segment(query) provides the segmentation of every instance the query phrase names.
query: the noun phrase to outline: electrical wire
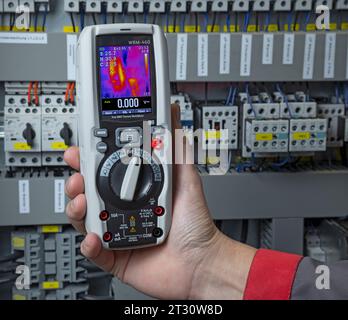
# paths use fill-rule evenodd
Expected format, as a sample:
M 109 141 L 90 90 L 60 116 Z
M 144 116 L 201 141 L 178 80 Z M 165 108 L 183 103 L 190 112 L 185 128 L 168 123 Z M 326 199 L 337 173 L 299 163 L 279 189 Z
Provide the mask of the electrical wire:
M 231 17 L 229 13 L 227 13 L 226 16 L 226 24 L 227 32 L 230 32 L 231 30 Z
M 74 13 L 70 12 L 70 18 L 73 30 L 74 34 L 76 32 L 76 28 L 74 19 L 73 14 Z
M 250 17 L 250 12 L 247 12 L 244 17 L 244 19 L 243 32 L 247 32 L 248 30 L 249 23 Z
M 79 12 L 80 16 L 80 27 L 81 31 L 83 30 L 85 23 L 85 5 L 84 3 L 80 3 L 80 8 Z
M 177 21 L 176 23 L 177 18 L 177 14 L 175 11 L 173 14 L 173 28 L 172 32 L 176 32 L 176 27 Z
M 39 94 L 38 96 L 39 82 L 37 81 L 35 82 L 34 83 L 34 95 L 35 105 L 38 106 L 39 106 Z
M 195 15 L 195 32 L 198 33 L 199 32 L 198 21 L 198 14 L 196 11 L 194 15 Z
M 116 13 L 112 13 L 112 23 L 115 24 L 116 22 Z
M 39 13 L 35 12 L 34 21 L 34 31 L 37 32 L 38 20 L 38 14 Z
M 70 81 L 69 83 L 68 81 L 65 93 L 65 97 L 64 99 L 65 105 L 68 105 L 69 99 L 69 94 L 71 85 Z
M 69 92 L 70 98 L 70 103 L 73 105 L 75 105 L 74 96 L 75 82 L 72 82 L 70 86 Z
M 202 28 L 206 31 L 204 32 L 208 32 L 208 29 L 209 17 L 208 13 L 205 13 L 205 17 L 204 28 Z
M 43 32 L 45 32 L 46 26 L 46 20 L 48 12 L 48 5 L 47 2 L 44 6 L 45 8 L 43 16 L 42 29 Z
M 31 106 L 31 93 L 33 85 L 34 84 L 30 81 L 29 83 L 27 95 L 27 102 L 28 106 Z
M 137 23 L 137 18 L 136 13 L 133 13 L 133 22 L 136 23 Z
M 304 27 L 303 31 L 306 31 L 307 27 L 309 23 L 309 21 L 311 17 L 311 11 L 308 11 L 307 15 L 306 15 Z
M 276 84 L 276 89 L 282 96 L 288 110 L 290 118 L 293 118 L 292 111 L 289 104 L 288 98 L 284 93 L 281 88 L 279 84 Z
M 269 27 L 271 19 L 271 12 L 269 11 L 266 15 L 266 23 L 265 21 L 266 29 L 265 27 L 264 31 L 269 32 Z
M 23 257 L 23 252 L 15 251 L 17 252 L 12 253 L 8 255 L 2 256 L 0 256 L 0 263 L 5 262 L 13 261 L 19 258 Z
M 97 22 L 95 13 L 93 11 L 92 16 L 92 18 L 94 25 L 97 25 Z
M 211 27 L 210 32 L 214 32 L 215 27 L 216 23 L 217 16 L 217 12 L 214 12 L 213 15 L 212 23 Z
M 186 13 L 183 13 L 181 16 L 181 21 L 180 32 L 185 32 L 185 27 Z
M 9 21 L 10 25 L 10 31 L 13 31 L 15 24 L 16 18 L 15 13 L 10 13 L 10 23 Z
M 154 13 L 153 14 L 152 24 L 156 24 L 157 18 L 157 13 L 156 12 Z
M 258 118 L 256 111 L 253 104 L 251 96 L 249 92 L 249 84 L 247 83 L 245 87 L 245 89 L 247 96 L 248 103 L 250 106 L 254 114 L 255 118 Z
M 101 11 L 103 15 L 103 23 L 106 24 L 107 24 L 107 7 L 106 3 L 103 3 L 102 1 L 101 6 Z

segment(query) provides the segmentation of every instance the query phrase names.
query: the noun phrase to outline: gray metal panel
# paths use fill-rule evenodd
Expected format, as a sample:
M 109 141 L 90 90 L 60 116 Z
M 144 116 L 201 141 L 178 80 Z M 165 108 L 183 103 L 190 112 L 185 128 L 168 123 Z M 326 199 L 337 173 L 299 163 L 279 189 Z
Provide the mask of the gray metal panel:
M 302 81 L 305 33 L 301 32 L 295 33 L 294 65 L 283 65 L 282 60 L 284 32 L 274 33 L 274 53 L 272 65 L 262 65 L 263 32 L 253 33 L 252 57 L 251 62 L 251 77 L 240 77 L 241 33 L 231 33 L 231 72 L 227 75 L 219 75 L 219 61 L 220 35 L 215 33 L 209 34 L 209 56 L 208 77 L 197 77 L 197 34 L 188 34 L 188 42 L 187 81 L 193 82 L 214 81 L 218 82 L 241 81 Z M 0 81 L 27 81 L 31 80 L 48 81 L 67 81 L 67 72 L 66 33 L 48 33 L 48 44 L 37 45 L 0 44 L 1 56 L 8 58 L 0 60 Z M 314 76 L 313 81 L 346 81 L 346 73 L 348 38 L 348 32 L 337 32 L 335 79 L 323 79 L 325 43 L 325 33 L 317 32 L 316 51 L 314 66 Z M 176 54 L 177 34 L 167 34 L 169 51 L 170 79 L 176 82 Z
M 0 81 L 30 81 L 34 80 L 43 81 L 67 81 L 67 55 L 66 34 L 62 33 L 48 33 L 47 35 L 48 39 L 47 44 L 0 44 L 0 52 L 2 59 L 0 59 Z
M 205 193 L 212 216 L 216 219 L 243 219 L 278 218 L 293 218 L 302 217 L 306 218 L 315 217 L 340 217 L 348 215 L 348 203 L 345 199 L 347 198 L 348 182 L 348 171 L 318 171 L 316 172 L 278 173 L 248 173 L 240 174 L 234 173 L 230 175 L 220 176 L 203 176 L 203 182 Z
M 272 238 L 273 245 L 272 249 L 290 253 L 298 254 L 303 255 L 303 248 L 304 242 L 303 238 L 304 232 L 304 218 L 291 218 L 289 219 L 273 219 L 272 222 L 273 240 Z
M 197 34 L 188 34 L 187 81 L 193 82 L 212 81 L 239 81 L 299 81 L 303 81 L 303 67 L 305 40 L 305 32 L 295 32 L 294 65 L 284 65 L 282 62 L 284 32 L 274 33 L 273 65 L 262 65 L 262 59 L 263 37 L 263 32 L 253 33 L 251 68 L 251 77 L 240 77 L 241 47 L 241 33 L 231 33 L 231 69 L 229 75 L 219 75 L 219 61 L 220 35 L 215 33 L 209 34 L 209 68 L 208 77 L 197 77 Z M 336 48 L 335 79 L 324 79 L 325 34 L 325 33 L 316 32 L 316 44 L 313 81 L 346 81 L 346 76 L 348 32 L 337 32 Z M 177 34 L 167 34 L 167 38 L 170 56 L 170 77 L 171 81 L 176 81 L 176 56 Z
M 1 205 L 0 214 L 0 226 L 38 225 L 51 224 L 63 224 L 67 223 L 67 219 L 65 213 L 54 213 L 54 179 L 62 179 L 62 177 L 52 178 L 54 177 L 39 177 L 41 178 L 33 177 L 29 179 L 25 177 L 23 180 L 29 180 L 30 196 L 30 214 L 19 214 L 19 203 L 18 184 L 19 178 L 0 178 L 0 201 Z
M 322 172 L 287 173 L 255 173 L 233 174 L 222 176 L 202 176 L 203 182 L 208 204 L 214 219 L 248 219 L 314 217 L 340 217 L 348 215 L 348 203 L 345 199 L 348 188 L 348 171 L 324 171 Z M 19 214 L 18 195 L 18 178 L 0 178 L 0 202 L 3 209 L 0 210 L 0 226 L 50 224 L 65 224 L 67 220 L 64 213 L 54 213 L 54 180 L 62 178 L 47 177 L 34 178 L 30 179 L 30 214 Z

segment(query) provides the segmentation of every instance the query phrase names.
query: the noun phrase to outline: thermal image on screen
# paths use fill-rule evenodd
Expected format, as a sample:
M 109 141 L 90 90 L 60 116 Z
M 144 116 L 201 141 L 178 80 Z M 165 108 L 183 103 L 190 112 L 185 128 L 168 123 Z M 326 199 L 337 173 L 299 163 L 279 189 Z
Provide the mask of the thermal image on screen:
M 151 93 L 150 72 L 149 46 L 145 45 L 134 45 L 130 46 L 107 46 L 99 48 L 100 77 L 101 83 L 101 98 L 104 99 L 125 98 L 140 97 L 149 97 Z

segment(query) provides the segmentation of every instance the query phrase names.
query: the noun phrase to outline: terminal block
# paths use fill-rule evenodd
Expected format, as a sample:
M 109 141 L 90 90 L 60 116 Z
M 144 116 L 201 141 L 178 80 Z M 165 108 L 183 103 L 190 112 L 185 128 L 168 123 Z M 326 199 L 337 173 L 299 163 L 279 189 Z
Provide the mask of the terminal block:
M 327 119 L 290 119 L 290 145 L 289 150 L 292 152 L 311 152 L 326 151 L 327 131 Z
M 69 232 L 56 233 L 56 243 L 57 265 L 57 280 L 61 282 L 80 283 L 86 280 L 81 276 L 86 273 L 86 270 L 78 265 L 80 261 L 84 259 L 79 250 L 82 239 L 81 235 L 74 231 Z
M 7 166 L 31 166 L 41 166 L 41 106 L 29 105 L 26 96 L 22 95 L 5 95 L 5 119 L 4 123 L 5 141 L 5 161 Z
M 187 11 L 187 5 L 188 1 L 186 0 L 172 0 L 170 4 L 170 11 L 172 12 L 183 13 Z
M 310 11 L 312 10 L 313 2 L 312 0 L 296 0 L 295 5 L 295 11 Z
M 164 1 L 160 0 L 150 0 L 149 11 L 151 13 L 165 13 L 166 7 L 166 5 Z
M 345 108 L 344 104 L 318 104 L 318 114 L 320 118 L 327 119 L 328 121 L 327 144 L 328 147 L 342 147 L 343 143 L 340 125 L 341 119 L 345 112 Z
M 274 6 L 273 10 L 276 11 L 291 11 L 291 0 L 275 0 Z
M 204 136 L 202 140 L 202 148 L 205 149 L 231 149 L 229 150 L 237 149 L 238 145 L 238 107 L 234 106 L 202 106 L 202 127 Z M 221 134 L 223 129 L 227 134 Z
M 33 231 L 27 232 L 13 231 L 11 237 L 12 251 L 22 251 L 24 256 L 16 261 L 21 264 L 25 265 L 29 267 L 30 271 L 31 284 L 36 284 L 40 282 L 44 279 L 44 275 L 42 271 L 44 267 L 44 262 L 43 243 L 44 239 L 42 234 Z
M 227 12 L 229 8 L 229 2 L 226 0 L 214 0 L 212 4 L 211 11 L 214 12 Z
M 180 95 L 172 95 L 171 98 L 171 103 L 174 104 L 178 104 L 180 109 L 180 119 L 182 127 L 185 130 L 192 130 L 193 128 L 193 113 L 192 104 L 188 95 L 182 94 L 178 94 Z
M 279 153 L 288 152 L 289 130 L 289 120 L 247 120 L 245 129 L 246 133 L 246 139 L 245 144 L 249 152 L 254 153 Z
M 191 12 L 199 12 L 197 13 L 207 12 L 208 10 L 208 1 L 206 0 L 192 0 L 191 7 Z
M 97 13 L 101 12 L 101 1 L 93 0 L 86 0 L 86 12 L 93 13 Z
M 44 300 L 45 298 L 45 293 L 44 291 L 39 289 L 40 288 L 33 288 L 26 290 L 19 290 L 15 287 L 13 287 L 12 292 L 12 300 Z
M 78 0 L 64 0 L 64 10 L 65 12 L 69 12 L 78 13 L 80 9 L 80 1 Z
M 345 117 L 341 119 L 344 121 L 344 141 L 347 142 L 348 142 L 348 117 Z
M 3 12 L 8 13 L 15 13 L 17 8 L 19 5 L 19 0 L 3 0 Z
M 65 165 L 63 158 L 64 151 L 70 146 L 77 145 L 78 141 L 77 134 L 77 110 L 76 106 L 70 104 L 66 104 L 64 100 L 64 95 L 43 95 L 42 98 L 42 164 L 50 166 Z

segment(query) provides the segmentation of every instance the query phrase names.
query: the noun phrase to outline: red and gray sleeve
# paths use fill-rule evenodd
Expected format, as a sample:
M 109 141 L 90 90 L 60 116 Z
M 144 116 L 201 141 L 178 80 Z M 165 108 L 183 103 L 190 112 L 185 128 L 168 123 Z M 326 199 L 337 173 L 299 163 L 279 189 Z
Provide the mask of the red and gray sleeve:
M 256 254 L 251 265 L 244 294 L 244 300 L 297 300 L 320 299 L 348 299 L 348 261 L 342 261 L 326 265 L 320 262 L 302 256 L 275 251 L 270 250 L 260 249 Z

